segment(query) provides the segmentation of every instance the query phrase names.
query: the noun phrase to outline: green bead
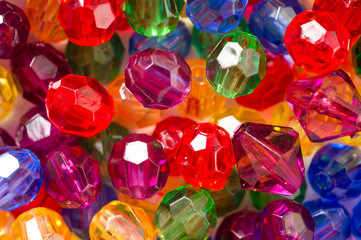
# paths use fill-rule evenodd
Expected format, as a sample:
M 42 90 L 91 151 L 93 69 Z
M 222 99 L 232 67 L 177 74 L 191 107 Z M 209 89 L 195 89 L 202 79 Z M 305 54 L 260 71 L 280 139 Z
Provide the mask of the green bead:
M 219 94 L 228 98 L 234 98 L 252 93 L 264 77 L 266 72 L 266 54 L 262 46 L 257 37 L 242 31 L 237 31 L 225 35 L 214 45 L 209 49 L 207 58 L 206 71 L 207 71 L 206 76 L 213 89 Z
M 114 34 L 110 41 L 109 41 L 97 46 L 80 46 L 73 43 L 69 40 L 65 53 L 65 55 L 74 74 L 88 76 L 93 77 L 102 83 L 106 83 L 110 81 L 116 77 L 119 73 L 125 49 L 120 39 L 117 34 Z
M 136 32 L 145 36 L 150 37 L 165 35 L 176 29 L 181 12 L 185 4 L 185 0 L 124 0 L 123 7 L 123 11 L 129 23 Z
M 361 77 L 361 36 L 356 43 L 353 46 L 351 52 L 352 50 L 352 60 L 355 70 L 356 74 L 360 77 Z
M 199 240 L 207 239 L 210 235 L 217 223 L 217 218 L 214 203 L 209 193 L 205 190 L 200 189 L 198 190 L 191 188 L 181 187 L 174 190 L 167 192 L 157 209 L 154 215 L 154 219 L 158 235 L 161 239 L 172 240 L 201 239 Z
M 267 193 L 257 192 L 253 191 L 249 191 L 253 206 L 259 210 L 261 211 L 268 203 L 275 200 L 284 199 L 291 199 L 301 204 L 302 204 L 303 200 L 304 200 L 307 188 L 307 185 L 305 181 L 303 183 L 297 192 L 291 196 L 284 196 Z

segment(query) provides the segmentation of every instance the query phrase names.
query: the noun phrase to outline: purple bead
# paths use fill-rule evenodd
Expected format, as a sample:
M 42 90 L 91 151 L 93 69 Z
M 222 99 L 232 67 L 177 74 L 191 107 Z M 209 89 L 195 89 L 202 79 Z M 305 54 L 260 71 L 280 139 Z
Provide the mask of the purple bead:
M 315 227 L 315 222 L 307 208 L 296 202 L 292 200 L 288 199 L 279 199 L 281 200 L 276 200 L 269 203 L 266 206 L 259 214 L 256 221 L 256 229 L 257 239 L 261 239 L 284 240 L 312 240 L 314 235 Z
M 30 29 L 30 25 L 28 19 L 23 10 L 12 4 L 6 1 L 0 1 L 0 54 L 0 58 L 9 59 L 13 57 L 18 54 L 21 48 L 27 41 Z
M 71 73 L 71 69 L 65 59 L 64 55 L 49 45 L 44 43 L 31 43 L 26 45 L 18 56 L 12 59 L 11 63 L 14 72 L 17 76 L 23 90 L 23 97 L 31 102 L 35 104 L 43 104 L 49 87 L 49 83 L 57 81 L 64 76 Z
M 168 178 L 169 172 L 169 166 L 162 145 L 151 137 L 145 134 L 136 134 L 134 133 L 129 135 L 114 145 L 110 158 L 108 166 L 110 176 L 114 187 L 118 189 L 121 192 L 137 199 L 146 199 L 151 197 L 159 190 L 163 188 Z
M 1 128 L 0 129 L 0 148 L 7 146 L 16 146 L 16 144 L 14 140 L 7 131 Z
M 172 108 L 184 102 L 190 91 L 190 83 L 191 70 L 186 61 L 178 54 L 168 51 L 150 48 L 143 51 L 138 52 L 131 56 L 125 70 L 125 80 L 126 86 L 137 99 L 147 108 L 164 109 Z
M 16 136 L 16 140 L 19 146 L 30 150 L 33 152 L 41 159 L 45 158 L 47 154 L 60 146 L 68 145 L 69 146 L 75 146 L 78 141 L 78 137 L 60 131 L 53 125 L 52 125 L 48 119 L 45 108 L 39 106 L 31 109 L 21 118 L 20 124 L 21 124 L 17 131 Z
M 47 156 L 46 160 L 42 165 L 44 181 L 44 186 L 48 193 L 64 208 L 84 208 L 92 204 L 97 198 L 103 186 L 98 161 L 92 158 L 85 150 L 78 146 L 76 147 L 70 147 L 64 146 L 52 152 Z

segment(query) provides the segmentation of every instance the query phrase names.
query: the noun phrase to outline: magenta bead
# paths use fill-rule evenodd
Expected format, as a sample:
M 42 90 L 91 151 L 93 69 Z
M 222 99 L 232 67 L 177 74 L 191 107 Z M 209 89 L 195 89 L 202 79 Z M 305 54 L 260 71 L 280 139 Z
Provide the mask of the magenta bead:
M 16 146 L 15 140 L 13 138 L 7 131 L 2 128 L 0 128 L 0 148 L 2 148 L 6 146 Z
M 151 197 L 159 190 L 163 188 L 168 178 L 169 172 L 169 166 L 162 145 L 151 137 L 144 134 L 136 134 L 134 133 L 129 135 L 114 145 L 110 158 L 108 167 L 113 186 L 123 193 L 128 195 L 133 198 L 140 199 L 146 199 Z
M 97 198 L 103 186 L 98 161 L 92 158 L 85 150 L 78 146 L 76 147 L 62 147 L 52 152 L 47 156 L 46 160 L 42 165 L 44 181 L 44 186 L 48 193 L 64 208 L 84 208 L 92 204 Z
M 126 86 L 137 99 L 147 108 L 166 109 L 174 107 L 184 102 L 190 91 L 190 83 L 191 69 L 185 60 L 178 54 L 173 52 L 151 48 L 150 48 L 143 51 L 138 52 L 132 55 L 125 70 L 125 80 Z

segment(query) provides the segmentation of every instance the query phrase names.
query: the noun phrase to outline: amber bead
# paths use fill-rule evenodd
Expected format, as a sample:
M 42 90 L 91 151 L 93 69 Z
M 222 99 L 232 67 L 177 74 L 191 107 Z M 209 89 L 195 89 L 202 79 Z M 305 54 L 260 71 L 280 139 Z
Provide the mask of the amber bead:
M 1 119 L 8 115 L 14 106 L 15 100 L 18 94 L 18 83 L 16 77 L 7 70 L 1 66 L 0 67 L 0 119 Z

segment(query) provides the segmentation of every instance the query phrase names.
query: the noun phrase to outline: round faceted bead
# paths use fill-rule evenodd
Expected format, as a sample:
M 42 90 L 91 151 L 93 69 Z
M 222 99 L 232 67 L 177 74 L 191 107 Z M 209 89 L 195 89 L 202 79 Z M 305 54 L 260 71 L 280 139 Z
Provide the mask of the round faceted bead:
M 257 216 L 257 213 L 252 211 L 246 210 L 242 210 L 226 217 L 221 224 L 218 229 L 215 236 L 215 240 L 256 240 L 255 225 L 256 220 Z
M 156 234 L 154 229 L 148 217 L 143 209 L 129 205 L 125 203 L 118 201 L 113 201 L 103 207 L 93 218 L 91 222 L 89 231 L 91 240 L 103 239 L 116 240 L 121 240 L 125 239 L 130 240 L 136 240 L 140 239 L 149 240 L 156 240 Z
M 350 42 L 350 35 L 346 29 L 341 24 L 334 14 L 327 12 L 305 11 L 295 16 L 287 28 L 284 39 L 287 50 L 296 64 L 299 65 L 307 71 L 319 73 L 331 71 L 339 66 L 346 58 L 349 52 Z
M 148 1 L 140 0 L 124 0 L 123 7 L 123 11 L 129 23 L 133 27 L 134 31 L 145 36 L 150 37 L 163 35 L 167 34 L 176 29 L 180 14 L 185 4 L 185 0 L 146 0 Z
M 166 35 L 151 37 L 147 37 L 138 33 L 134 33 L 131 37 L 129 41 L 129 55 L 133 55 L 135 53 L 139 51 L 145 50 L 151 47 L 161 49 L 167 50 L 178 53 L 184 58 L 188 55 L 191 49 L 191 35 L 186 26 L 183 22 L 179 22 L 175 30 Z
M 207 191 L 200 189 L 198 190 L 190 188 L 180 187 L 167 193 L 158 207 L 154 215 L 155 224 L 157 228 L 157 234 L 163 239 L 169 240 L 174 239 L 195 239 L 204 240 L 209 237 L 217 222 L 217 218 L 213 200 Z
M 46 156 L 47 154 L 56 148 L 63 145 L 73 146 L 77 144 L 78 140 L 76 136 L 64 133 L 57 129 L 48 119 L 45 108 L 42 106 L 38 106 L 29 110 L 20 120 L 20 125 L 16 133 L 16 141 L 18 145 L 22 147 L 30 150 L 38 156 L 42 161 Z
M 13 108 L 17 95 L 18 95 L 17 80 L 10 72 L 1 66 L 0 67 L 0 119 L 2 119 L 8 115 L 11 111 Z M 0 3 L 0 4 L 4 2 L 6 2 L 5 1 L 1 2 Z
M 148 108 L 144 107 L 142 103 L 131 93 L 125 85 L 125 76 L 126 75 L 122 74 L 115 78 L 108 88 L 109 93 L 112 97 L 114 101 L 115 114 L 114 115 L 114 121 L 119 124 L 127 128 L 131 129 L 135 129 L 142 128 L 154 125 L 160 120 L 161 116 L 161 110 Z
M 355 198 L 361 195 L 361 180 L 358 178 L 361 173 L 361 151 L 356 147 L 340 144 L 327 144 L 318 151 L 314 156 L 308 171 L 308 178 L 310 179 L 310 183 L 314 190 L 323 197 L 334 200 L 348 198 Z
M 0 1 L 0 33 L 1 37 L 0 42 L 0 58 L 9 59 L 13 58 L 14 56 L 18 54 L 21 48 L 27 41 L 30 29 L 30 25 L 28 19 L 23 10 L 12 4 L 6 1 Z
M 288 239 L 303 240 L 309 240 L 313 239 L 314 234 L 315 230 L 315 222 L 307 208 L 296 202 L 292 200 L 288 199 L 282 199 L 270 202 L 259 214 L 256 221 L 256 233 L 257 239 L 288 240 Z
M 125 49 L 118 35 L 114 34 L 111 40 L 97 46 L 80 46 L 74 43 L 70 42 L 68 43 L 65 54 L 71 68 L 74 74 L 87 76 L 92 77 L 96 79 L 101 83 L 106 83 L 110 81 L 115 78 L 118 74 L 121 66 Z
M 2 148 L 6 146 L 16 146 L 15 140 L 13 138 L 7 131 L 0 127 L 0 148 Z
M 118 22 L 116 30 L 119 31 L 125 31 L 130 29 L 132 27 L 129 24 L 127 19 L 124 13 L 122 8 L 123 4 L 123 2 L 125 1 L 121 0 L 121 12 Z
M 129 60 L 125 72 L 125 80 L 126 86 L 131 92 L 145 107 L 159 109 L 166 109 L 174 107 L 185 101 L 190 91 L 190 84 L 191 70 L 186 61 L 179 55 L 175 53 L 167 51 L 150 48 L 149 49 L 135 53 Z
M 186 116 L 191 117 L 197 119 L 202 119 L 211 115 L 215 112 L 219 112 L 223 107 L 227 99 L 218 94 L 216 94 L 208 82 L 206 76 L 206 61 L 203 59 L 199 59 L 197 60 L 192 60 L 186 61 L 190 67 L 192 72 L 192 76 L 191 78 L 192 82 L 191 89 L 190 93 L 184 102 L 178 106 L 178 110 L 182 116 Z
M 61 147 L 48 154 L 46 161 L 42 165 L 44 180 L 44 186 L 46 190 L 52 197 L 56 199 L 63 208 L 84 208 L 92 204 L 97 198 L 103 186 L 98 161 L 92 158 L 85 150 L 78 146 L 76 147 Z
M 34 200 L 38 193 L 42 184 L 43 177 L 42 176 L 42 171 L 40 165 L 40 160 L 29 150 L 16 147 L 5 147 L 0 149 L 0 210 L 10 211 Z
M 4 236 L 8 236 L 11 235 L 11 228 L 12 224 L 14 221 L 15 220 L 13 215 L 11 213 L 3 211 L 0 210 L 0 237 L 2 240 Z M 13 239 L 11 238 L 9 238 L 9 240 Z M 3 239 L 6 240 L 6 238 Z
M 293 195 L 300 187 L 304 180 L 304 165 L 300 146 L 298 133 L 291 128 L 287 127 L 283 127 L 253 123 L 243 123 L 236 131 L 232 139 L 239 177 L 242 189 L 270 193 L 288 196 Z
M 162 144 L 164 150 L 169 164 L 170 170 L 170 176 L 178 176 L 181 174 L 178 169 L 176 161 L 176 148 L 178 143 L 183 135 L 184 131 L 196 126 L 197 123 L 190 119 L 173 116 L 163 119 L 162 121 L 158 122 L 153 133 L 152 137 L 160 143 Z
M 221 95 L 228 98 L 234 98 L 252 93 L 253 91 L 261 81 L 265 75 L 266 71 L 266 55 L 261 44 L 255 36 L 241 31 L 236 31 L 234 32 L 223 36 L 219 42 L 211 47 L 208 52 L 207 63 L 206 67 L 207 71 L 206 75 L 209 82 L 216 92 Z
M 196 126 L 185 131 L 181 139 L 178 144 L 176 152 L 176 160 L 178 168 L 182 175 L 185 181 L 196 187 L 210 188 L 211 189 L 218 190 L 222 188 L 226 182 L 231 172 L 235 165 L 235 160 L 230 135 L 222 128 L 216 125 L 209 123 L 201 123 Z
M 50 84 L 46 99 L 46 104 L 49 120 L 61 131 L 68 133 L 85 137 L 90 137 L 106 129 L 112 120 L 114 113 L 114 104 L 111 96 L 104 87 L 93 78 L 84 76 L 72 75 L 68 75 L 55 82 Z
M 322 199 L 315 200 L 309 201 L 303 204 L 310 212 L 314 220 L 316 225 L 314 235 L 314 239 L 325 240 L 339 240 L 348 239 L 351 235 L 351 218 L 346 209 L 341 205 L 335 201 L 330 201 Z
M 63 29 L 70 40 L 76 44 L 82 46 L 96 46 L 110 40 L 115 32 L 121 12 L 120 8 L 121 0 L 61 0 L 61 2 L 58 17 Z M 81 24 L 78 24 L 80 20 Z
M 352 219 L 351 228 L 353 236 L 357 239 L 361 239 L 361 201 L 359 201 L 354 207 L 352 211 Z
M 151 137 L 145 134 L 136 134 L 134 133 L 129 135 L 114 145 L 109 161 L 108 169 L 114 187 L 118 189 L 121 192 L 137 199 L 146 199 L 151 197 L 158 191 L 163 188 L 167 180 L 169 173 L 169 167 L 162 145 Z
M 58 19 L 58 15 L 60 4 L 60 0 L 45 0 L 41 1 L 27 0 L 26 11 L 26 15 L 28 16 L 31 26 L 30 31 L 40 39 L 40 40 L 50 42 L 57 42 L 63 40 L 67 38 L 65 33 L 62 28 Z
M 45 99 L 50 83 L 58 80 L 71 72 L 69 65 L 66 61 L 64 55 L 48 44 L 39 42 L 37 43 L 30 43 L 26 45 L 18 56 L 12 59 L 11 64 L 14 72 L 17 76 L 23 90 L 23 97 L 34 104 L 44 104 Z
M 60 215 L 56 212 L 47 208 L 39 207 L 30 210 L 20 215 L 12 225 L 12 232 L 13 240 L 21 240 L 44 239 L 71 240 L 71 233 L 68 227 L 64 222 Z
M 205 32 L 222 34 L 223 33 L 227 33 L 235 29 L 240 23 L 242 19 L 245 12 L 248 0 L 226 0 L 222 1 L 212 0 L 187 0 L 187 5 L 186 14 L 193 23 L 195 27 L 201 31 Z

